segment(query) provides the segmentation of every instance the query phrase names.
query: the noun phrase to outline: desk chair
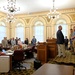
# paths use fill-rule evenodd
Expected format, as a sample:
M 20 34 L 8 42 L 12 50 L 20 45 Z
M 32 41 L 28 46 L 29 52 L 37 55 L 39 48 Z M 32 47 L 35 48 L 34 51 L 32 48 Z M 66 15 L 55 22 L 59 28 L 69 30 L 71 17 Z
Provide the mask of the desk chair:
M 33 50 L 31 51 L 37 53 L 37 50 L 34 45 L 31 50 Z
M 13 58 L 14 66 L 13 64 L 14 68 L 17 67 L 20 69 L 22 68 L 20 67 L 24 67 L 25 69 L 27 68 L 21 65 L 25 59 L 24 52 L 23 50 L 15 50 L 14 53 Z

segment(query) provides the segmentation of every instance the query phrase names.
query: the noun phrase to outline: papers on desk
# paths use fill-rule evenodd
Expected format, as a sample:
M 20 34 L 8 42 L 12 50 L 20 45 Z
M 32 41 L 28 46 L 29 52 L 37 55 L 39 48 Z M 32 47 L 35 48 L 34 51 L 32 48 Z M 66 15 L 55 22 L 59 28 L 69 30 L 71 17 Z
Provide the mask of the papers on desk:
M 7 50 L 6 53 L 13 53 L 15 51 L 9 50 Z
M 0 51 L 0 55 L 13 55 L 14 51 L 10 50 L 7 51 L 3 49 L 1 53 Z
M 6 50 L 6 55 L 13 55 L 14 51 L 10 50 L 8 50 L 7 52 Z
M 13 55 L 13 53 L 6 53 L 6 55 Z

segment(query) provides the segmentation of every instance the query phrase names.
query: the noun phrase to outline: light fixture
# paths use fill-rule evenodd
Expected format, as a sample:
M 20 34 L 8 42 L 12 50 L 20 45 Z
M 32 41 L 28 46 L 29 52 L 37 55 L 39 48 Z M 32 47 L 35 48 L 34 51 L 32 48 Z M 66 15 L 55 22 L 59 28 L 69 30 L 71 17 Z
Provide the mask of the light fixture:
M 52 19 L 59 18 L 60 13 L 58 12 L 57 11 L 55 8 L 54 4 L 55 0 L 53 0 L 53 9 L 50 9 L 50 12 L 47 14 L 48 18 L 54 18 Z
M 6 22 L 15 22 L 16 19 L 13 14 L 7 14 L 7 17 L 5 18 Z
M 16 5 L 16 0 L 7 0 L 8 4 L 7 3 L 7 7 L 3 6 L 4 10 L 8 10 L 10 13 L 14 13 L 15 12 L 20 11 L 20 7 L 17 8 Z
M 7 4 L 8 2 L 7 7 L 3 6 L 4 10 L 7 10 L 8 12 L 7 16 L 7 20 L 10 22 L 13 22 L 11 21 L 15 18 L 14 17 L 15 12 L 20 11 L 20 7 L 17 8 L 16 5 L 16 0 L 7 0 Z

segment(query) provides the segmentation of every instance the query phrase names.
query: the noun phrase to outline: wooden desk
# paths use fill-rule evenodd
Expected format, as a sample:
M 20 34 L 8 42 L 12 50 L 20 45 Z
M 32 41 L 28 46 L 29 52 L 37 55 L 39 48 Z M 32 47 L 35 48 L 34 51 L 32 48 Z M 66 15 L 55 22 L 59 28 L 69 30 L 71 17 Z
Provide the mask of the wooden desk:
M 73 75 L 73 66 L 68 66 L 62 65 L 50 64 L 44 64 L 44 65 L 34 72 L 32 75 Z
M 10 66 L 10 70 L 12 70 L 12 57 L 13 53 L 8 53 L 4 54 L 0 53 L 0 56 L 9 56 L 10 60 L 9 62 Z
M 6 53 L 6 56 L 7 54 L 10 58 L 10 70 L 12 70 L 12 57 L 13 53 Z

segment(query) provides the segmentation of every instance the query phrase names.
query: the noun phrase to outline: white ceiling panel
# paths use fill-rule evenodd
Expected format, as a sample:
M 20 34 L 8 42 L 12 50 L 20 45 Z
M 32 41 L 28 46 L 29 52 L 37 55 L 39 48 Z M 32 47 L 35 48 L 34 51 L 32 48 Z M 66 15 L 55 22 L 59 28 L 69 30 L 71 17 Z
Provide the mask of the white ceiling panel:
M 51 0 L 16 0 L 16 7 L 20 7 L 20 11 L 15 12 L 18 14 L 22 13 L 20 14 L 25 13 L 29 13 L 38 12 L 51 10 L 49 9 L 53 7 L 53 1 Z M 55 8 L 62 9 L 75 8 L 75 0 L 55 0 Z M 3 9 L 3 6 L 7 7 L 7 0 L 0 0 L 0 11 L 4 12 L 8 12 L 8 11 Z

